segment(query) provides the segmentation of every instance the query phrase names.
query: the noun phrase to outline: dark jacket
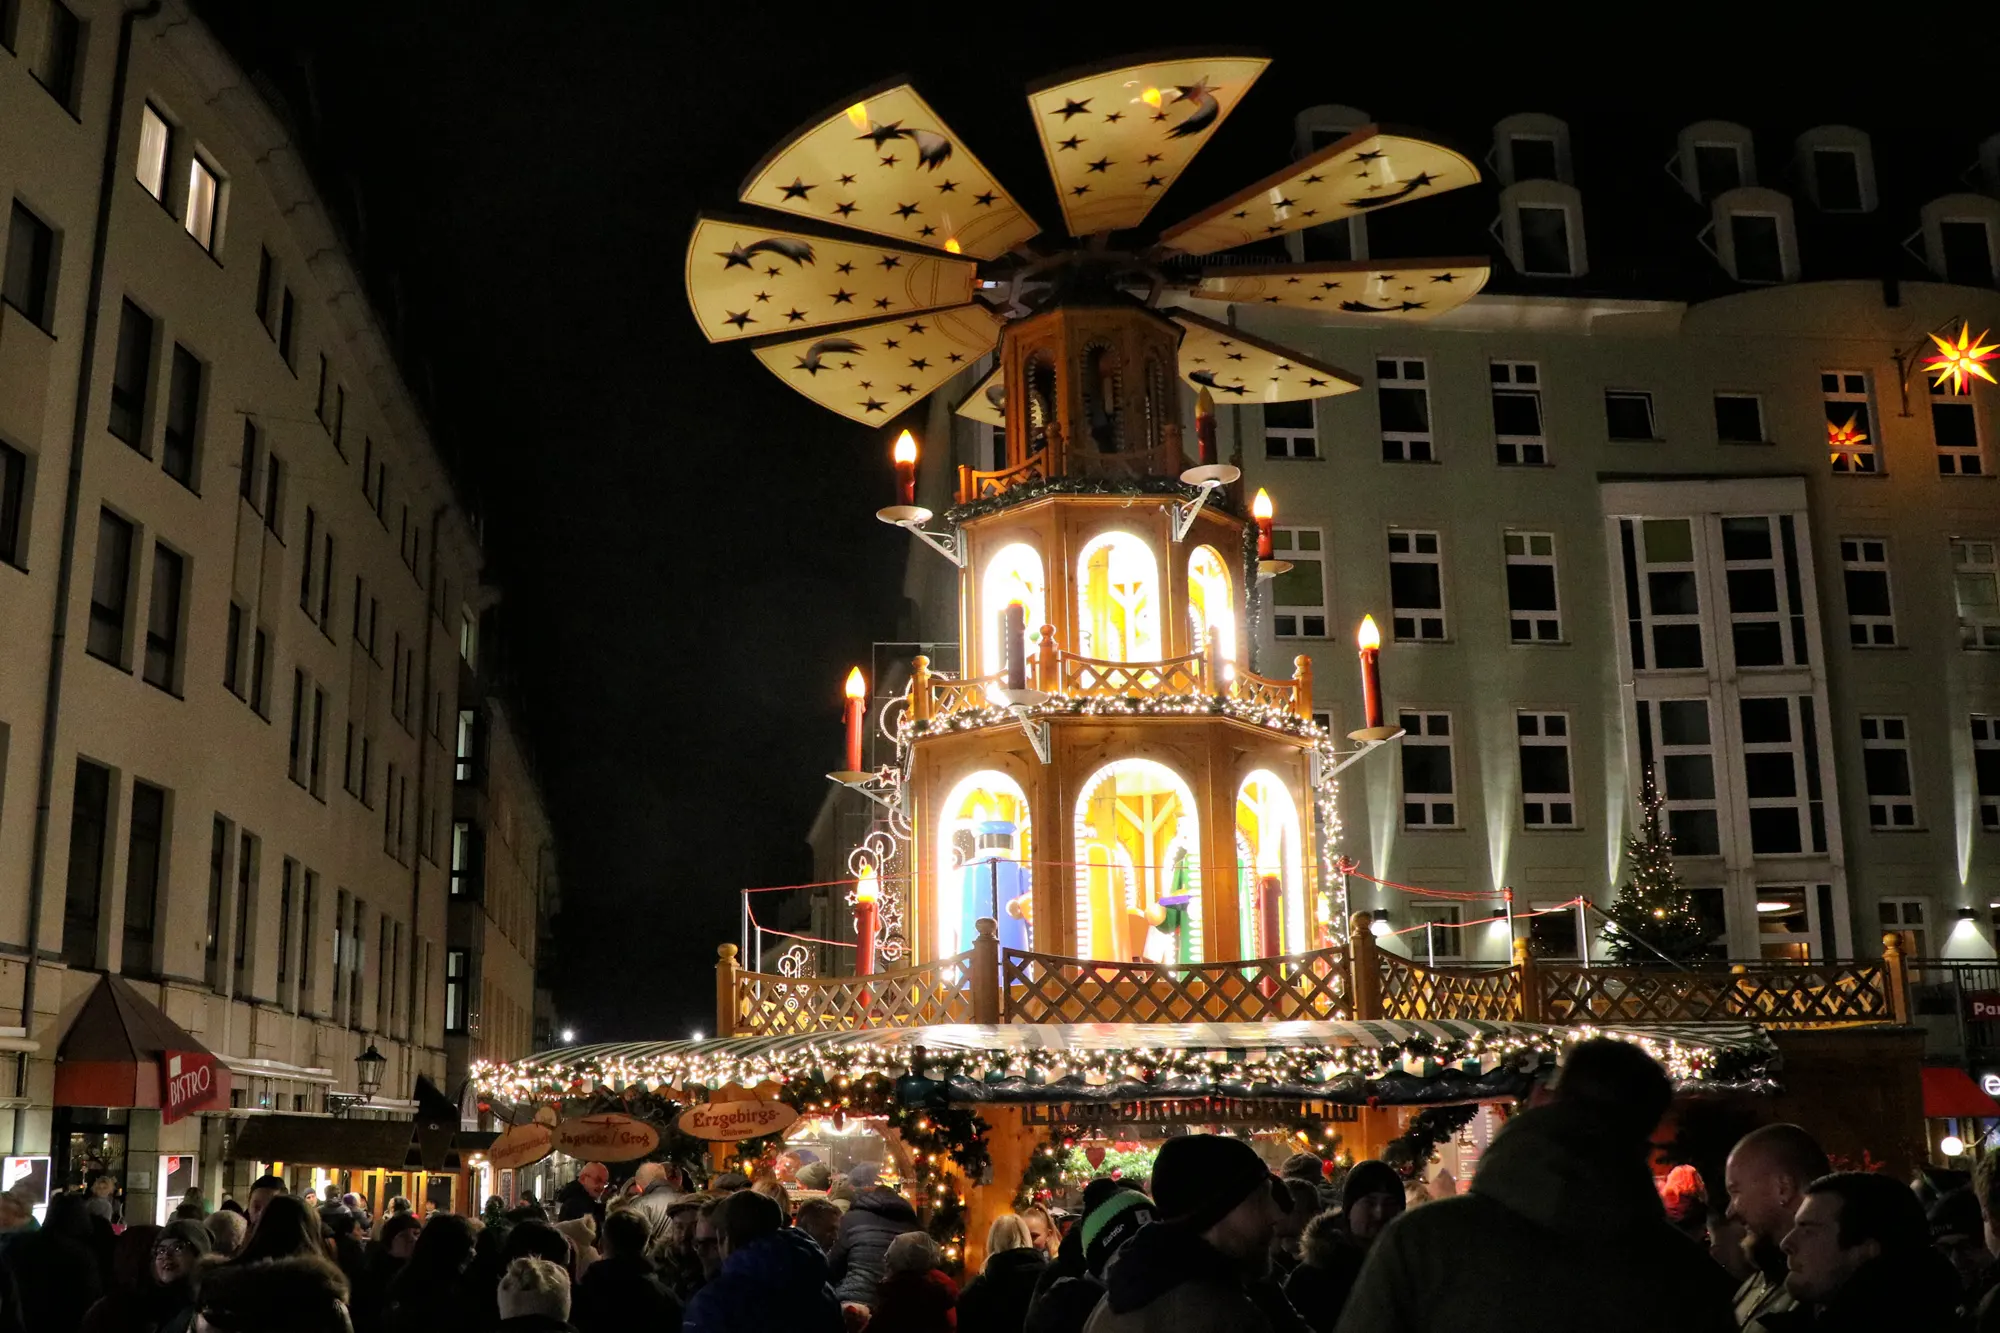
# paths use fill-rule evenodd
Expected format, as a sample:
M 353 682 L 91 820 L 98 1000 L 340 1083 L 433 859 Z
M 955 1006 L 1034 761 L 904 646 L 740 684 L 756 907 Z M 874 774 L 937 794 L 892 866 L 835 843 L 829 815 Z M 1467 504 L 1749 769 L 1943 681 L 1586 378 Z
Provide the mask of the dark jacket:
M 1769 1333 L 1955 1333 L 1962 1327 L 1955 1308 L 1958 1280 L 1948 1260 L 1929 1248 L 1907 1257 L 1876 1259 L 1863 1264 L 1829 1301 L 1816 1308 L 1801 1306 L 1761 1317 Z
M 1155 1221 L 1146 1225 L 1114 1255 L 1105 1275 L 1106 1294 L 1085 1325 L 1085 1333 L 1272 1333 L 1272 1326 L 1250 1297 L 1237 1265 L 1189 1228 L 1176 1223 Z
M 1037 1278 L 1023 1333 L 1080 1333 L 1106 1290 L 1101 1277 L 1090 1272 L 1083 1255 L 1080 1223 L 1065 1234 L 1059 1246 L 1056 1258 L 1045 1266 Z
M 828 1283 L 826 1258 L 806 1233 L 787 1227 L 728 1255 L 718 1276 L 698 1290 L 688 1304 L 681 1326 L 684 1333 L 842 1333 L 843 1325 L 839 1305 Z
M 5 1248 L 4 1261 L 18 1288 L 23 1325 L 36 1333 L 76 1333 L 84 1316 L 104 1290 L 103 1276 L 93 1244 L 92 1221 L 79 1196 L 60 1196 L 49 1204 L 47 1220 L 39 1230 L 20 1235 Z
M 533 1314 L 498 1320 L 493 1326 L 493 1333 L 577 1333 L 576 1329 L 569 1323 L 545 1315 Z
M 1425 1204 L 1395 1219 L 1374 1242 L 1338 1325 L 1339 1333 L 1452 1333 L 1475 1327 L 1485 1333 L 1734 1333 L 1730 1281 L 1704 1250 L 1671 1228 L 1641 1152 L 1606 1136 L 1598 1120 L 1566 1106 L 1526 1110 L 1504 1128 L 1484 1158 L 1470 1193 Z
M 1314 1333 L 1332 1333 L 1362 1268 L 1367 1248 L 1344 1232 L 1323 1265 L 1305 1259 L 1293 1269 L 1284 1286 L 1285 1294 L 1293 1307 Z
M 867 1326 L 871 1333 L 947 1333 L 955 1327 L 955 1309 L 959 1294 L 958 1285 L 946 1274 L 936 1269 L 920 1273 L 904 1272 L 888 1275 L 877 1287 L 877 1299 Z
M 573 1295 L 571 1321 L 584 1333 L 641 1333 L 678 1328 L 682 1317 L 682 1304 L 669 1292 L 651 1262 L 642 1257 L 621 1255 L 603 1258 L 591 1264 Z
M 894 1191 L 879 1185 L 860 1191 L 840 1223 L 834 1247 L 827 1257 L 839 1300 L 872 1307 L 876 1298 L 876 1288 L 885 1273 L 884 1261 L 888 1245 L 895 1236 L 921 1228 L 912 1206 Z
M 1050 1264 L 1044 1255 L 1030 1248 L 1018 1248 L 990 1254 L 981 1272 L 966 1284 L 958 1300 L 958 1333 L 1023 1333 L 1037 1283 Z

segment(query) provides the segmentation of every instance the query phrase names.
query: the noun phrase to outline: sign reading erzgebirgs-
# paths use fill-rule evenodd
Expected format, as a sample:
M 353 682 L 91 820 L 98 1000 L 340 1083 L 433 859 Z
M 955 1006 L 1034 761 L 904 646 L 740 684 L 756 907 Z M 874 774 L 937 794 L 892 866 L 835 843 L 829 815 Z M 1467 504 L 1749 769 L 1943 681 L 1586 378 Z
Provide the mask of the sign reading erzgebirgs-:
M 791 1125 L 797 1118 L 797 1110 L 783 1103 L 763 1100 L 743 1100 L 711 1103 L 689 1107 L 680 1114 L 676 1127 L 682 1132 L 693 1137 L 713 1141 L 738 1141 L 778 1133 Z

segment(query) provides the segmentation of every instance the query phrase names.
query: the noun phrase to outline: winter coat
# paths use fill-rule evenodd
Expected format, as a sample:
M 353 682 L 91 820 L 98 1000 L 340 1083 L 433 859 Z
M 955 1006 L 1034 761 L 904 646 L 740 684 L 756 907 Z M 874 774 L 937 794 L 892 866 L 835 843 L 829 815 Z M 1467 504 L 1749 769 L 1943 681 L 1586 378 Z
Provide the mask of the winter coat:
M 669 1292 L 652 1264 L 642 1257 L 622 1255 L 597 1259 L 577 1286 L 572 1300 L 571 1321 L 584 1333 L 651 1333 L 678 1328 L 682 1317 L 682 1304 Z
M 571 1324 L 544 1314 L 532 1314 L 498 1320 L 493 1326 L 493 1333 L 578 1333 Z
M 557 1219 L 565 1221 L 588 1215 L 594 1217 L 601 1228 L 606 1212 L 606 1199 L 593 1197 L 579 1180 L 571 1180 L 559 1189 L 555 1197 Z
M 62 1196 L 50 1204 L 48 1221 L 38 1230 L 20 1235 L 6 1247 L 3 1258 L 18 1288 L 23 1325 L 36 1333 L 76 1333 L 86 1313 L 104 1291 L 103 1276 L 93 1244 L 89 1215 L 75 1196 Z
M 1106 1290 L 1101 1277 L 1090 1272 L 1083 1256 L 1081 1241 L 1081 1224 L 1070 1228 L 1060 1243 L 1056 1257 L 1038 1274 L 1023 1333 L 1080 1333 Z
M 1734 1333 L 1730 1281 L 1703 1248 L 1671 1228 L 1641 1150 L 1606 1136 L 1598 1118 L 1561 1105 L 1526 1111 L 1507 1125 L 1484 1157 L 1469 1193 L 1432 1202 L 1395 1218 L 1373 1244 L 1337 1327 L 1340 1333 L 1453 1333 L 1470 1328 L 1499 1333 Z
M 1962 1327 L 1955 1308 L 1960 1283 L 1948 1260 L 1934 1250 L 1927 1249 L 1910 1256 L 1875 1259 L 1862 1264 L 1830 1300 L 1815 1309 L 1802 1306 L 1761 1316 L 1763 1327 L 1773 1333 L 1955 1333 Z
M 1236 1264 L 1187 1227 L 1175 1223 L 1155 1221 L 1146 1225 L 1114 1255 L 1105 1275 L 1106 1294 L 1084 1326 L 1084 1333 L 1273 1333 L 1271 1324 L 1251 1298 Z
M 1039 1278 L 1050 1267 L 1047 1258 L 1031 1248 L 1017 1248 L 990 1254 L 981 1272 L 966 1284 L 958 1300 L 958 1333 L 1022 1333 Z
M 904 1272 L 888 1275 L 877 1287 L 877 1298 L 867 1325 L 871 1333 L 948 1333 L 956 1327 L 955 1310 L 960 1292 L 955 1282 L 942 1271 L 930 1270 L 922 1273 Z
M 699 1289 L 688 1303 L 681 1327 L 685 1333 L 844 1333 L 840 1307 L 828 1282 L 826 1258 L 806 1233 L 787 1227 L 728 1254 L 716 1278 Z
M 1775 1276 L 1761 1270 L 1754 1272 L 1737 1288 L 1733 1300 L 1734 1317 L 1738 1327 L 1748 1333 L 1769 1333 L 1764 1320 L 1766 1316 L 1792 1311 L 1797 1303 L 1784 1285 L 1783 1255 L 1779 1255 L 1779 1266 Z
M 833 1250 L 827 1257 L 840 1302 L 874 1307 L 877 1287 L 884 1275 L 886 1249 L 895 1236 L 921 1228 L 913 1207 L 896 1192 L 880 1185 L 861 1190 L 846 1213 L 842 1216 Z
M 1324 1267 L 1305 1260 L 1293 1269 L 1284 1286 L 1285 1296 L 1314 1333 L 1332 1333 L 1361 1270 L 1366 1251 L 1363 1245 L 1344 1235 L 1330 1257 L 1332 1262 Z
M 669 1224 L 669 1209 L 684 1196 L 665 1180 L 655 1180 L 644 1193 L 621 1206 L 636 1211 L 647 1220 L 649 1231 L 647 1255 L 657 1261 L 666 1244 Z M 600 1234 L 603 1217 L 599 1214 Z

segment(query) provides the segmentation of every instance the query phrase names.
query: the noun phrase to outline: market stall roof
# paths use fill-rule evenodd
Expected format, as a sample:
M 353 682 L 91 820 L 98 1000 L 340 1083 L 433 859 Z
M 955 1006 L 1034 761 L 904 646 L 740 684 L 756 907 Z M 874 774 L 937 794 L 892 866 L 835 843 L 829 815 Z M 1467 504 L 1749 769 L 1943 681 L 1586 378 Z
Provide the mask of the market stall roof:
M 1978 1086 L 1964 1069 L 1954 1066 L 1945 1067 L 1932 1066 L 1921 1069 L 1925 1118 L 2000 1118 L 2000 1104 Z
M 816 1075 L 910 1077 L 925 1085 L 908 1091 L 962 1101 L 1032 1101 L 1208 1095 L 1301 1097 L 1353 1103 L 1408 1104 L 1516 1096 L 1536 1069 L 1587 1036 L 1613 1036 L 1643 1045 L 1665 1064 L 1684 1090 L 1772 1090 L 1777 1050 L 1755 1025 L 1696 1024 L 1617 1029 L 1462 1020 L 1402 1021 L 1316 1021 L 1264 1023 L 950 1025 L 832 1031 L 809 1035 L 587 1045 L 547 1051 L 504 1066 L 482 1065 L 473 1073 L 480 1093 L 505 1103 L 530 1103 L 625 1089 L 748 1086 Z
M 463 1165 L 462 1157 L 487 1147 L 497 1135 L 486 1132 L 454 1131 L 440 1138 L 412 1119 L 342 1119 L 316 1115 L 274 1114 L 248 1118 L 236 1135 L 233 1151 L 236 1159 L 318 1166 L 360 1166 L 456 1172 Z
M 125 978 L 109 973 L 102 975 L 72 1021 L 57 1050 L 53 1105 L 161 1109 L 170 1122 L 192 1112 L 228 1105 L 230 1071 L 196 1038 L 144 997 Z

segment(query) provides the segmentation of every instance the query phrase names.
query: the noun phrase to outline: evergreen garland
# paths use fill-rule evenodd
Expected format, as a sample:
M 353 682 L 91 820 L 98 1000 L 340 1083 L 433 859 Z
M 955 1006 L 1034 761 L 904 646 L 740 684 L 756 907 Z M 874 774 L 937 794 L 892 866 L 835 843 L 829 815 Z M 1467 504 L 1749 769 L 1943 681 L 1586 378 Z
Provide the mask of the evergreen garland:
M 1435 1149 L 1470 1122 L 1477 1112 L 1477 1103 L 1426 1107 L 1414 1116 L 1404 1134 L 1390 1141 L 1384 1148 L 1381 1159 L 1406 1178 L 1420 1178 Z
M 1133 478 L 1115 478 L 1080 476 L 1060 476 L 1017 484 L 998 494 L 955 506 L 945 511 L 941 517 L 947 524 L 955 525 L 1049 496 L 1066 495 L 1158 496 L 1175 501 L 1191 500 L 1200 490 L 1171 477 L 1149 476 Z M 1208 506 L 1232 513 L 1223 492 L 1216 492 L 1207 502 Z
M 1631 877 L 1620 890 L 1608 914 L 1616 928 L 1607 932 L 1607 944 L 1615 960 L 1622 964 L 1640 964 L 1690 961 L 1705 954 L 1709 931 L 1695 910 L 1691 896 L 1679 881 L 1673 858 L 1673 837 L 1666 830 L 1662 812 L 1665 803 L 1650 769 L 1645 774 L 1640 825 L 1626 843 Z

